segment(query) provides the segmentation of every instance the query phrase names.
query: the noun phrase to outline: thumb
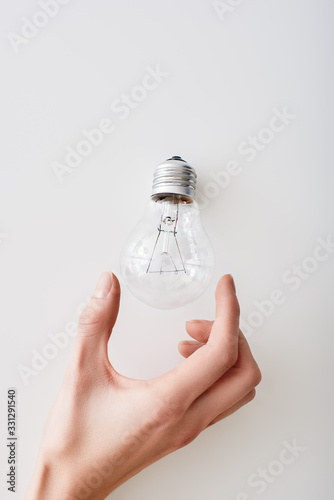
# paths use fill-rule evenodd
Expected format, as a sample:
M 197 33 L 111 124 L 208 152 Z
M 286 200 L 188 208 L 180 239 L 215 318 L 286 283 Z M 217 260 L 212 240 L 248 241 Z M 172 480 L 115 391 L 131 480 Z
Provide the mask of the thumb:
M 117 277 L 108 271 L 104 271 L 100 277 L 94 292 L 85 310 L 81 313 L 78 324 L 78 330 L 75 348 L 75 355 L 78 356 L 79 360 L 84 362 L 96 359 L 96 356 L 107 356 L 107 346 L 110 335 L 117 318 L 119 308 L 120 296 L 120 286 Z

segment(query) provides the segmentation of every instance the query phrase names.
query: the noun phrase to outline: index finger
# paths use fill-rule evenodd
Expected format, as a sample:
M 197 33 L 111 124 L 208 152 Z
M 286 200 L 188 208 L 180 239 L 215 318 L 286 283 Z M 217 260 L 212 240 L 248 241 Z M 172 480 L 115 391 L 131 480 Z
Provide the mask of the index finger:
M 177 367 L 156 379 L 161 382 L 165 390 L 177 400 L 183 401 L 181 403 L 189 404 L 213 384 L 217 380 L 236 362 L 238 354 L 239 319 L 239 304 L 236 296 L 233 278 L 231 275 L 225 275 L 219 280 L 216 291 L 216 318 L 213 324 L 207 343 L 201 347 L 188 358 L 181 362 Z

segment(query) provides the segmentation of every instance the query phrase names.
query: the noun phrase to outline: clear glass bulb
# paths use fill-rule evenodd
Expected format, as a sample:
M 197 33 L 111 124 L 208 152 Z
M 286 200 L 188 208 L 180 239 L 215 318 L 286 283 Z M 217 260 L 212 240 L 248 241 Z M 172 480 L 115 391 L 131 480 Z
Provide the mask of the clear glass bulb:
M 168 309 L 180 307 L 194 300 L 201 295 L 208 285 L 212 274 L 214 261 L 212 247 L 204 230 L 201 223 L 199 209 L 197 203 L 190 198 L 179 194 L 165 193 L 154 197 L 148 203 L 142 219 L 131 234 L 123 250 L 121 257 L 121 268 L 123 277 L 129 289 L 137 298 L 154 307 L 162 309 Z

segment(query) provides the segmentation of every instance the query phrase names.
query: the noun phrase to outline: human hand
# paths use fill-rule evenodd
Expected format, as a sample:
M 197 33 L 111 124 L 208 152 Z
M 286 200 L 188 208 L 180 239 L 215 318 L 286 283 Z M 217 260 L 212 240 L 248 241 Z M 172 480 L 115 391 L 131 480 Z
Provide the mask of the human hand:
M 118 313 L 120 296 L 120 286 L 116 277 L 105 271 L 101 276 L 94 294 L 85 310 L 80 317 L 73 357 L 66 371 L 61 389 L 48 417 L 33 478 L 25 500 L 78 500 L 103 499 L 112 491 L 129 478 L 157 460 L 189 443 L 208 426 L 226 417 L 253 399 L 256 385 L 260 382 L 261 375 L 244 336 L 239 329 L 239 306 L 232 277 L 228 274 L 221 278 L 216 289 L 216 318 L 214 322 L 199 320 L 187 322 L 186 329 L 193 340 L 179 342 L 179 351 L 186 359 L 175 368 L 162 375 L 150 380 L 137 380 L 128 378 L 118 373 L 110 364 L 107 349 L 108 341 Z

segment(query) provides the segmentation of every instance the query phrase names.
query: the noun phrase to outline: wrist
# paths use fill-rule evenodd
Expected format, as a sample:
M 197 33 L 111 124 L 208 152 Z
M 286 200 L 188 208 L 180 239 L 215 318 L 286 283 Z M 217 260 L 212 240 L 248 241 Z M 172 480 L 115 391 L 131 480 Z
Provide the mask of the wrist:
M 81 497 L 75 495 L 75 490 L 74 481 L 77 479 L 74 473 L 71 479 L 69 469 L 65 467 L 63 463 L 58 460 L 48 459 L 44 457 L 39 457 L 37 461 L 25 500 L 59 500 L 59 498 L 66 500 L 73 500 Z
M 36 464 L 33 474 L 26 497 L 26 500 L 36 500 L 44 498 L 48 498 L 52 499 L 52 496 L 49 495 L 52 489 L 52 471 L 49 464 L 43 460 L 39 459 Z
M 115 474 L 110 470 L 103 470 L 100 475 L 94 467 L 92 471 L 91 465 L 84 466 L 81 462 L 81 468 L 77 466 L 81 461 L 64 456 L 39 456 L 37 460 L 33 475 L 25 500 L 59 500 L 60 497 L 63 500 L 104 500 L 106 496 L 110 493 L 126 480 L 119 474 Z M 110 478 L 107 478 L 110 472 Z

